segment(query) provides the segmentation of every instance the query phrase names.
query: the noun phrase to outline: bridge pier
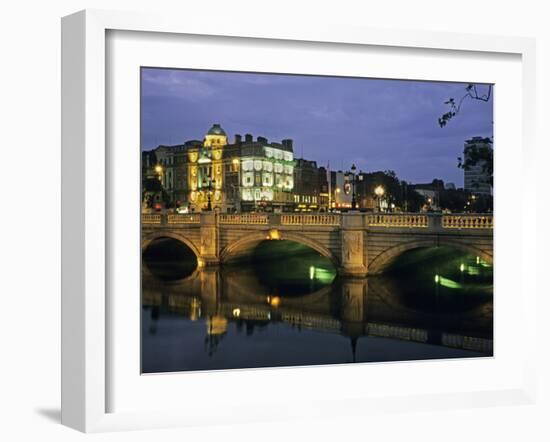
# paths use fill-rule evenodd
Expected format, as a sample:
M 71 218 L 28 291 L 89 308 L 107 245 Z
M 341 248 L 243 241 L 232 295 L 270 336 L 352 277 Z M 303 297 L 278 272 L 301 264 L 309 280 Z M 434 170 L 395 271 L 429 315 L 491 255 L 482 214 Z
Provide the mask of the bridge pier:
M 219 265 L 220 261 L 219 256 L 219 248 L 218 244 L 219 240 L 218 235 L 218 228 L 216 220 L 216 212 L 203 212 L 200 216 L 201 223 L 200 226 L 200 254 L 199 261 L 201 266 L 214 266 Z
M 338 271 L 341 276 L 345 276 L 362 277 L 366 276 L 367 272 L 366 260 L 364 254 L 364 247 L 367 233 L 363 226 L 363 216 L 359 213 L 355 214 L 350 213 L 342 217 L 341 236 L 341 265 Z

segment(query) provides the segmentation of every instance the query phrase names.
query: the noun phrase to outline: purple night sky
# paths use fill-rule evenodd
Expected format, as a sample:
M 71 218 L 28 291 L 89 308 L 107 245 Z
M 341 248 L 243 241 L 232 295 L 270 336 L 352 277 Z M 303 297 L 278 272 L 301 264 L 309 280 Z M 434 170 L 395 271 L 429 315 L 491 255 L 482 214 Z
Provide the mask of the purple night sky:
M 459 114 L 441 129 L 436 119 L 450 109 L 443 103 L 451 97 L 458 99 L 464 95 L 466 84 L 451 83 L 240 73 L 143 68 L 142 75 L 141 143 L 144 151 L 162 144 L 180 144 L 189 139 L 202 139 L 213 123 L 220 123 L 227 133 L 231 143 L 236 133 L 249 133 L 279 142 L 285 138 L 293 138 L 295 156 L 317 161 L 318 165 L 327 166 L 328 161 L 332 170 L 348 170 L 353 162 L 361 171 L 395 170 L 399 178 L 411 182 L 429 182 L 436 177 L 454 183 L 461 188 L 463 184 L 462 171 L 457 168 L 457 157 L 462 154 L 464 140 L 476 136 L 492 136 L 493 103 L 466 99 Z M 487 86 L 479 86 L 481 92 L 486 92 Z

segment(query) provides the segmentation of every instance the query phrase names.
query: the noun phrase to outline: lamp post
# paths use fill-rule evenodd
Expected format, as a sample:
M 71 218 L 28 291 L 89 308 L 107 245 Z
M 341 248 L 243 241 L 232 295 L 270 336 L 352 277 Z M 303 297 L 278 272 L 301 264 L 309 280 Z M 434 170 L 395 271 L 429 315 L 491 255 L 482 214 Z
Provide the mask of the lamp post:
M 241 210 L 240 204 L 241 198 L 240 186 L 241 184 L 241 176 L 239 160 L 238 158 L 234 158 L 232 161 L 234 168 L 237 168 L 237 178 L 238 180 L 236 188 L 236 195 L 235 200 L 236 198 L 235 205 L 237 210 L 236 211 L 240 212 Z
M 162 203 L 163 199 L 164 188 L 163 177 L 163 167 L 159 164 L 157 164 L 154 168 L 155 173 L 158 175 L 158 180 L 160 181 L 161 185 L 161 195 L 160 197 Z
M 215 184 L 215 180 L 208 176 L 203 178 L 203 187 L 206 187 L 207 203 L 207 211 L 211 211 L 212 209 L 211 201 L 212 185 Z
M 211 179 L 209 176 L 208 183 L 207 203 L 207 211 L 211 211 L 212 209 L 211 199 L 212 193 L 212 191 L 213 185 L 215 190 L 215 183 L 216 183 L 215 179 Z
M 334 203 L 335 207 L 339 207 L 340 197 L 339 199 L 339 194 L 341 191 L 342 190 L 338 187 L 336 187 L 335 190 L 335 201 Z
M 352 210 L 354 210 L 357 208 L 356 195 L 356 191 L 355 174 L 356 168 L 355 164 L 352 164 L 351 170 L 352 174 L 352 203 L 351 201 Z
M 378 210 L 381 211 L 381 199 L 385 192 L 384 187 L 381 185 L 380 185 L 375 188 L 375 195 L 377 196 L 378 204 Z

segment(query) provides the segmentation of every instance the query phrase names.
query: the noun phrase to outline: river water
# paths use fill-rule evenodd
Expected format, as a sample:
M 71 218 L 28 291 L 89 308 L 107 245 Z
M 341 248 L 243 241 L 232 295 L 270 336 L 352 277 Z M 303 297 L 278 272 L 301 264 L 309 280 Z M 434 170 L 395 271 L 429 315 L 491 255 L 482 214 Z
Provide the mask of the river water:
M 445 248 L 419 249 L 403 254 L 384 275 L 359 279 L 339 278 L 329 260 L 298 244 L 285 241 L 264 242 L 247 259 L 217 268 L 195 269 L 196 263 L 192 257 L 168 253 L 144 255 L 142 285 L 142 373 L 262 367 L 453 358 L 486 357 L 493 355 L 493 301 L 492 268 L 478 257 Z

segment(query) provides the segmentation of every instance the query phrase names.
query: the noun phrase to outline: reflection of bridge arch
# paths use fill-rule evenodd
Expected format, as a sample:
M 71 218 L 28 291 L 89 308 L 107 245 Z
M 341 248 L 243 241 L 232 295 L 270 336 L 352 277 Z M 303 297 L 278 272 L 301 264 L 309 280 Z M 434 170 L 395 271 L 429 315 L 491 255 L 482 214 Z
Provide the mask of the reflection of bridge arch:
M 223 262 L 240 253 L 252 250 L 256 245 L 265 240 L 270 233 L 265 231 L 263 232 L 250 232 L 231 244 L 227 245 L 220 253 L 220 261 Z M 306 246 L 316 251 L 331 261 L 337 269 L 339 265 L 339 259 L 327 248 L 315 240 L 299 234 L 297 233 L 286 231 L 279 231 L 282 240 L 286 240 L 298 243 Z
M 141 246 L 142 244 L 142 252 L 146 250 L 149 245 L 154 241 L 158 239 L 164 238 L 168 238 L 173 239 L 182 243 L 191 249 L 195 255 L 198 260 L 200 258 L 200 254 L 199 250 L 192 240 L 174 230 L 161 230 L 157 231 L 154 231 L 142 237 Z
M 381 253 L 370 262 L 368 269 L 368 274 L 376 274 L 380 273 L 400 255 L 406 251 L 418 248 L 425 248 L 443 246 L 451 247 L 477 256 L 492 265 L 493 261 L 493 256 L 488 252 L 469 244 L 459 241 L 440 237 L 433 239 L 427 239 L 415 240 L 399 244 L 392 247 Z

